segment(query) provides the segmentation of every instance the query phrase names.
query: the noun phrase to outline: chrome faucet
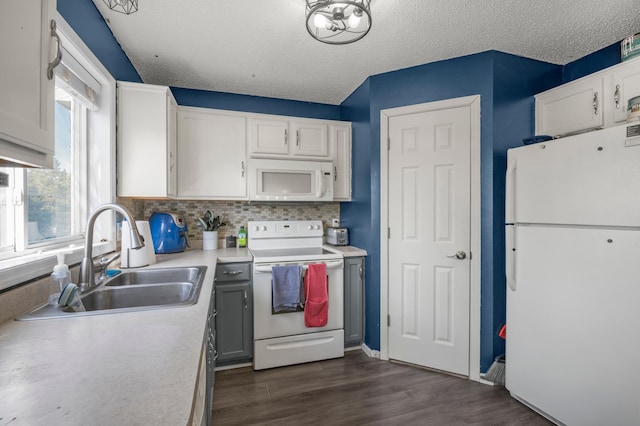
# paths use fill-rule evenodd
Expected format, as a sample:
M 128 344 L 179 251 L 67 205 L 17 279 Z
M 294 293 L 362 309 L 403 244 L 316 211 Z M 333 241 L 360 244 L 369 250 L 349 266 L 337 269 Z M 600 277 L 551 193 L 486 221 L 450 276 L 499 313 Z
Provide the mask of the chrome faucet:
M 79 275 L 79 281 L 80 291 L 85 291 L 95 286 L 95 282 L 94 265 L 92 257 L 92 253 L 93 235 L 95 222 L 99 214 L 107 210 L 113 210 L 120 213 L 130 223 L 130 233 L 132 249 L 139 249 L 144 247 L 144 242 L 137 229 L 136 223 L 132 215 L 127 208 L 119 204 L 113 203 L 109 203 L 99 206 L 89 217 L 85 232 L 85 252 L 81 263 Z

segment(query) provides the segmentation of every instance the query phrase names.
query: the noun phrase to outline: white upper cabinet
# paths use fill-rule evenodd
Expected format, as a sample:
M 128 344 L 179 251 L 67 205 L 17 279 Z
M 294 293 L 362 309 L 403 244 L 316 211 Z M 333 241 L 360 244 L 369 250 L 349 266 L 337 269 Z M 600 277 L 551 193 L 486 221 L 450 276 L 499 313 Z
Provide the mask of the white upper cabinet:
M 289 152 L 289 123 L 287 119 L 267 118 L 251 118 L 251 154 L 272 154 L 287 155 Z
M 176 142 L 177 134 L 176 123 L 177 105 L 169 87 L 134 83 L 118 82 L 117 96 L 118 136 L 118 196 L 127 197 L 139 197 L 162 198 L 176 196 Z
M 627 108 L 629 99 L 640 95 L 640 58 L 627 61 L 539 94 L 535 96 L 536 104 L 536 134 L 540 135 L 561 136 L 578 133 L 595 129 L 610 127 L 627 120 Z
M 627 66 L 616 69 L 613 73 L 613 93 L 612 102 L 615 122 L 621 122 L 626 121 L 628 103 L 629 99 L 640 96 L 640 60 L 623 63 Z
M 49 63 L 54 61 L 55 53 L 49 53 L 53 50 L 60 51 L 60 46 L 52 36 L 51 18 L 56 9 L 56 0 L 1 0 L 0 5 L 0 26 L 2 33 L 0 40 L 0 126 L 0 165 L 26 165 L 53 168 L 54 140 L 54 77 L 48 78 L 47 73 Z
M 326 120 L 298 119 L 278 116 L 254 115 L 249 118 L 250 136 L 250 153 L 252 158 L 281 158 L 294 157 L 298 159 L 319 159 L 330 160 L 331 156 L 329 151 L 328 130 L 328 124 Z
M 561 86 L 536 96 L 536 134 L 556 136 L 602 127 L 604 123 L 603 106 L 603 78 L 600 76 L 592 78 L 579 80 Z
M 181 106 L 178 110 L 178 198 L 193 199 L 213 199 L 230 200 L 235 199 L 244 200 L 248 199 L 246 162 L 247 120 L 246 115 L 234 112 Z
M 330 126 L 330 148 L 334 169 L 334 200 L 339 201 L 351 201 L 351 125 L 347 123 L 345 124 L 335 124 Z
M 326 123 L 319 122 L 301 121 L 291 121 L 292 136 L 296 139 L 292 140 L 291 149 L 292 154 L 296 156 L 307 156 L 329 158 L 328 135 L 328 127 Z

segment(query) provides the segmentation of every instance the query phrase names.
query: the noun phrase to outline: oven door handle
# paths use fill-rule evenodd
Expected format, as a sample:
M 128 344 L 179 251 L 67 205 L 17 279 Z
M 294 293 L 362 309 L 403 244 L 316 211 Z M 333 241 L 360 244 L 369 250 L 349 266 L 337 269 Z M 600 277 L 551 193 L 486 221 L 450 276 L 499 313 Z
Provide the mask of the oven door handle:
M 280 266 L 285 264 L 274 263 L 274 264 L 254 265 L 254 272 L 263 272 L 268 273 L 272 272 L 272 266 Z M 333 261 L 319 262 L 321 263 L 325 263 L 328 269 L 339 269 L 343 267 L 343 260 L 336 260 L 338 261 Z M 304 270 L 308 269 L 308 263 L 304 263 L 306 264 L 301 264 Z M 287 263 L 294 265 L 297 263 Z M 314 263 L 313 261 L 309 263 Z

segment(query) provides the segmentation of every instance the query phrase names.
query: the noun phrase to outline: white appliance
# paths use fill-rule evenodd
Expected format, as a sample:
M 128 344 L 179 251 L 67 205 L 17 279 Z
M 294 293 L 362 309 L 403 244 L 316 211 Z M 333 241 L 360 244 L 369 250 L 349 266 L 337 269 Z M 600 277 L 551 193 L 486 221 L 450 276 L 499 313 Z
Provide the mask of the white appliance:
M 333 201 L 333 166 L 331 161 L 303 161 L 268 159 L 250 159 L 249 164 L 249 199 L 256 201 Z
M 253 256 L 254 354 L 254 369 L 256 370 L 340 357 L 344 356 L 343 306 L 344 302 L 343 276 L 344 266 L 342 253 L 322 247 L 323 229 L 321 221 L 249 221 L 248 226 L 248 246 Z M 312 263 L 325 263 L 327 270 L 328 292 L 328 323 L 323 327 L 306 328 L 303 311 L 280 313 L 273 313 L 272 292 L 272 267 L 278 265 L 290 265 L 299 264 L 305 269 Z
M 148 221 L 136 221 L 136 226 L 144 242 L 144 247 L 137 249 L 131 249 L 131 244 L 130 227 L 127 220 L 123 218 L 122 222 L 121 245 L 121 268 L 136 268 L 156 264 L 156 257 L 154 249 L 154 245 L 150 229 L 150 225 Z
M 640 136 L 640 127 L 623 125 L 616 127 L 509 150 L 507 171 L 506 234 L 507 301 L 506 386 L 512 396 L 559 424 L 574 425 L 640 425 L 640 307 Z

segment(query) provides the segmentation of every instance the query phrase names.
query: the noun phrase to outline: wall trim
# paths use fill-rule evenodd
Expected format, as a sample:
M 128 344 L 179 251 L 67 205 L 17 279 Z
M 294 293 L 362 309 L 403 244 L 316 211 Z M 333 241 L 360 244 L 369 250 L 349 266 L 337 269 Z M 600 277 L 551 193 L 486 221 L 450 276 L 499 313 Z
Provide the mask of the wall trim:
M 480 381 L 480 328 L 481 312 L 480 308 L 481 298 L 481 268 L 480 235 L 481 213 L 480 202 L 481 196 L 480 149 L 481 134 L 480 113 L 480 95 L 469 96 L 381 110 L 380 115 L 380 189 L 381 193 L 380 206 L 380 344 L 380 357 L 384 360 L 389 360 L 389 340 L 387 322 L 389 297 L 388 264 L 389 257 L 387 231 L 389 225 L 388 208 L 389 191 L 388 184 L 389 173 L 388 166 L 388 155 L 387 144 L 389 119 L 395 116 L 468 106 L 471 110 L 471 165 L 470 169 L 471 189 L 471 250 L 472 256 L 470 262 L 470 303 L 469 380 Z

